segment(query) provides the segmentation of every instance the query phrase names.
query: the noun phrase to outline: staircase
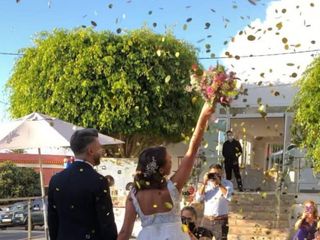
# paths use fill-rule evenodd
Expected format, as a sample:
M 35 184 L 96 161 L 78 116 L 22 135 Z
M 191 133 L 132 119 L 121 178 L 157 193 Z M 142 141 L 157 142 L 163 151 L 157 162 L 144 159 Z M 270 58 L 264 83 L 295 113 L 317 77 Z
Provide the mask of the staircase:
M 280 195 L 280 207 L 275 193 L 248 193 L 235 193 L 230 205 L 229 228 L 229 240 L 236 240 L 259 239 L 282 240 L 289 239 L 290 235 L 290 225 L 289 227 L 290 210 L 291 206 L 295 203 L 295 199 L 293 195 Z
M 272 192 L 267 193 L 249 192 L 236 192 L 233 196 L 232 200 L 229 206 L 229 229 L 228 240 L 286 240 L 290 238 L 290 224 L 289 226 L 290 210 L 291 206 L 295 203 L 295 199 L 294 195 L 281 195 L 280 201 L 277 200 L 277 196 Z M 201 211 L 202 206 L 197 206 L 198 213 L 201 220 L 203 211 Z

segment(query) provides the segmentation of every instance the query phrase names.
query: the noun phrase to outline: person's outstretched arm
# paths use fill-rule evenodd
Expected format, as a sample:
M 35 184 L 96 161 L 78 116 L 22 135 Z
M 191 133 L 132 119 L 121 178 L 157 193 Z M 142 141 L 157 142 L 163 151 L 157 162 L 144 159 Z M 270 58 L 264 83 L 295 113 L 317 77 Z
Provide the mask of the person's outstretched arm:
M 200 114 L 195 130 L 190 141 L 189 147 L 182 161 L 180 166 L 175 174 L 171 179 L 179 191 L 180 192 L 188 179 L 191 173 L 195 160 L 196 155 L 199 147 L 201 143 L 207 124 L 208 121 L 210 117 L 214 111 L 214 106 L 212 106 L 207 103 L 205 103 Z
M 118 236 L 117 240 L 128 240 L 131 236 L 133 229 L 135 220 L 137 215 L 134 207 L 132 202 L 131 193 L 129 193 L 129 194 L 126 201 L 126 205 L 124 221 L 121 229 Z

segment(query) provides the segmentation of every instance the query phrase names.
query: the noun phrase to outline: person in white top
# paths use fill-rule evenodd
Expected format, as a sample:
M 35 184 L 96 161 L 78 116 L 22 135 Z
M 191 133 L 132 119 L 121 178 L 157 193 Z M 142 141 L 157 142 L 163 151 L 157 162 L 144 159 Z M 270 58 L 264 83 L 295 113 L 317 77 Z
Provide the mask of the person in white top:
M 209 166 L 209 172 L 204 175 L 203 185 L 199 189 L 196 195 L 196 201 L 200 202 L 204 201 L 204 216 L 202 221 L 201 226 L 213 232 L 213 234 L 216 240 L 226 240 L 228 233 L 229 229 L 228 224 L 228 206 L 232 196 L 233 190 L 233 186 L 232 182 L 222 177 L 222 173 L 223 173 L 221 165 L 217 164 Z

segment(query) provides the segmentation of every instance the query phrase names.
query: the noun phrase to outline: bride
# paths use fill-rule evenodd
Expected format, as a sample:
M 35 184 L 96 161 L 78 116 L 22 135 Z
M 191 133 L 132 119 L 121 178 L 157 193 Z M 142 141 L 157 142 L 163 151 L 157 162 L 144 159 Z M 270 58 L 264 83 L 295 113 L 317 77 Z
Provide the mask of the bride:
M 128 240 L 131 235 L 137 214 L 141 218 L 142 228 L 137 239 L 144 240 L 179 240 L 190 239 L 188 232 L 184 231 L 182 228 L 180 213 L 181 192 L 184 185 L 187 181 L 191 173 L 195 160 L 198 149 L 201 143 L 208 120 L 215 108 L 206 103 L 203 107 L 201 112 L 187 151 L 177 172 L 167 181 L 166 176 L 170 175 L 172 162 L 171 157 L 167 152 L 165 147 L 151 147 L 143 150 L 139 157 L 136 174 L 134 179 L 135 185 L 129 194 L 126 201 L 126 206 L 124 222 L 118 236 L 118 240 Z

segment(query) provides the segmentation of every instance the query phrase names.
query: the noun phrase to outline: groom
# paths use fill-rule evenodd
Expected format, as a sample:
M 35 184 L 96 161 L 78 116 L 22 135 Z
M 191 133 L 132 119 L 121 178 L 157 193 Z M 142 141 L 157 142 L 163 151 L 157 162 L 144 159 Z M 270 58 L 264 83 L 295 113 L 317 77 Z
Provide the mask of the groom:
M 113 240 L 117 238 L 117 229 L 115 223 L 112 203 L 108 184 L 106 179 L 95 171 L 93 167 L 100 164 L 100 160 L 102 153 L 102 149 L 98 139 L 98 131 L 95 129 L 82 129 L 75 132 L 72 136 L 70 142 L 71 148 L 75 155 L 75 162 L 68 168 L 52 177 L 49 185 L 48 200 L 48 222 L 49 226 L 50 240 L 76 240 L 83 239 L 106 240 Z

